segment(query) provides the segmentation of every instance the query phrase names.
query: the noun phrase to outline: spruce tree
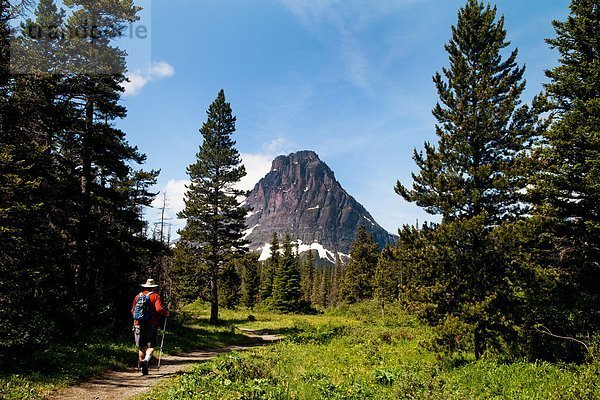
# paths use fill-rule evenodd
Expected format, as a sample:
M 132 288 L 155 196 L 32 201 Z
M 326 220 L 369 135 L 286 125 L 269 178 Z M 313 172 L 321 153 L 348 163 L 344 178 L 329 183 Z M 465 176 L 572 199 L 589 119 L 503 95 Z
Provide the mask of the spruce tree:
M 251 309 L 256 305 L 259 300 L 259 292 L 260 282 L 258 256 L 256 254 L 249 252 L 242 260 L 241 266 L 242 272 L 242 304 L 246 307 Z
M 316 268 L 311 300 L 311 305 L 318 307 L 326 307 L 325 299 L 326 297 L 326 286 L 324 281 L 326 274 L 326 267 L 322 267 Z
M 306 257 L 302 264 L 301 277 L 302 299 L 307 302 L 310 303 L 312 296 L 313 288 L 313 284 L 315 273 L 314 259 L 312 250 L 308 250 Z
M 235 147 L 235 141 L 230 137 L 235 131 L 236 118 L 232 114 L 231 106 L 226 100 L 222 89 L 207 111 L 208 118 L 200 130 L 203 137 L 203 143 L 200 147 L 196 162 L 190 165 L 187 170 L 191 182 L 187 188 L 184 210 L 177 215 L 186 219 L 186 227 L 180 231 L 180 245 L 192 252 L 198 259 L 199 265 L 204 264 L 208 267 L 211 306 L 210 323 L 218 322 L 219 299 L 219 276 L 226 263 L 247 251 L 243 237 L 247 209 L 240 205 L 239 197 L 248 194 L 234 187 L 246 173 L 239 154 Z
M 351 259 L 345 267 L 342 280 L 339 287 L 339 300 L 349 303 L 353 303 L 373 297 L 373 276 L 377 263 L 379 252 L 379 246 L 374 240 L 373 236 L 367 232 L 365 227 L 361 225 L 358 229 L 356 238 L 351 246 L 350 255 Z
M 52 257 L 52 251 L 61 248 L 64 243 L 49 224 L 48 212 L 52 203 L 46 196 L 45 190 L 49 189 L 48 182 L 43 179 L 52 168 L 47 152 L 47 132 L 43 125 L 42 112 L 36 112 L 36 108 L 47 109 L 46 99 L 30 95 L 34 90 L 46 86 L 31 77 L 10 75 L 10 43 L 16 40 L 9 28 L 10 21 L 19 16 L 9 2 L 1 1 L 0 6 L 0 34 L 2 57 L 0 61 L 0 255 L 0 292 L 0 307 L 3 311 L 0 315 L 0 354 L 5 348 L 26 346 L 37 341 L 44 342 L 54 337 L 54 331 L 42 337 L 38 332 L 43 329 L 47 318 L 49 324 L 54 324 L 70 311 L 68 305 L 64 307 L 64 314 L 52 316 L 51 308 L 65 298 L 60 289 L 51 287 L 52 282 L 61 285 L 62 275 L 58 263 L 60 256 Z M 43 286 L 50 299 L 36 306 Z M 61 323 L 55 331 L 61 331 L 63 327 Z
M 300 271 L 298 263 L 298 259 L 294 253 L 293 247 L 289 234 L 286 234 L 283 244 L 283 251 L 275 277 L 273 287 L 273 305 L 277 310 L 285 312 L 295 312 L 300 310 L 301 306 L 302 291 L 300 284 Z
M 261 300 L 266 300 L 271 298 L 273 293 L 273 288 L 275 276 L 280 263 L 280 243 L 276 232 L 273 232 L 272 239 L 270 245 L 270 250 L 271 254 L 270 258 L 265 261 L 261 270 L 260 285 L 260 296 Z
M 399 288 L 401 283 L 400 276 L 399 262 L 394 248 L 390 246 L 386 246 L 380 254 L 374 276 L 374 296 L 380 303 L 381 307 L 382 317 L 385 317 L 385 303 L 392 303 L 398 300 Z
M 539 173 L 535 175 L 531 192 L 536 208 L 536 216 L 541 217 L 548 232 L 553 257 L 549 260 L 541 260 L 555 270 L 555 275 L 559 277 L 553 303 L 562 306 L 544 321 L 556 334 L 588 340 L 588 333 L 600 330 L 600 264 L 600 167 L 600 6 L 596 0 L 573 0 L 570 7 L 570 14 L 564 22 L 553 21 L 556 37 L 546 41 L 560 53 L 559 66 L 545 72 L 551 82 L 545 86 L 552 126 L 545 132 L 543 144 L 532 157 L 538 162 L 535 168 Z
M 339 256 L 338 252 L 336 250 L 336 259 L 335 264 L 331 267 L 331 271 L 330 284 L 328 285 L 329 295 L 330 300 L 329 303 L 330 306 L 337 306 L 341 302 L 340 293 L 340 289 L 343 283 L 345 268 L 344 264 Z

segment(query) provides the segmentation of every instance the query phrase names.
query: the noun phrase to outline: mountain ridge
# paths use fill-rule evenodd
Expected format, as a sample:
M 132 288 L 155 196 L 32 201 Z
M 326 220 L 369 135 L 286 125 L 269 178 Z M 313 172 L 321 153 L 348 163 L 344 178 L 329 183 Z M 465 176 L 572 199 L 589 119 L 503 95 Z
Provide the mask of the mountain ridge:
M 273 160 L 271 169 L 255 186 L 246 199 L 245 205 L 252 208 L 245 221 L 249 229 L 245 232 L 252 251 L 262 251 L 261 258 L 264 259 L 270 255 L 269 246 L 273 232 L 278 234 L 281 241 L 287 232 L 298 245 L 299 252 L 307 251 L 311 248 L 334 263 L 337 255 L 348 255 L 358 227 L 363 225 L 381 247 L 395 242 L 396 237 L 377 224 L 372 216 L 356 199 L 346 192 L 336 178 L 334 173 L 319 157 L 313 150 L 303 150 L 287 155 L 280 155 Z

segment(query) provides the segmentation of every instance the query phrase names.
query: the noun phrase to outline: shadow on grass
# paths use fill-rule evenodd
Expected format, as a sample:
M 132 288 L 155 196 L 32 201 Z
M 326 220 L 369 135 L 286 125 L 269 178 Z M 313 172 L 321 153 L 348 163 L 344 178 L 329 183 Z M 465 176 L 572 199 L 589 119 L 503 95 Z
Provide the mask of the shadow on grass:
M 194 350 L 205 349 L 215 349 L 231 345 L 239 345 L 252 344 L 261 342 L 260 338 L 250 337 L 240 332 L 236 332 L 234 325 L 225 325 L 227 330 L 218 329 L 212 326 L 207 327 L 196 325 L 191 326 L 177 326 L 171 331 L 166 331 L 164 342 L 164 352 L 168 354 L 178 354 Z
M 296 327 L 284 327 L 286 328 L 272 329 L 256 329 L 242 328 L 241 330 L 250 334 L 262 336 L 267 336 L 265 335 L 274 336 L 279 336 L 285 339 L 285 337 L 291 334 L 294 334 L 302 332 L 302 330 Z
M 109 336 L 104 332 L 92 332 L 88 337 L 92 340 L 50 345 L 45 350 L 7 354 L 0 354 L 0 386 L 18 377 L 38 385 L 68 385 L 108 370 L 124 370 L 137 366 L 137 350 L 133 343 L 133 336 L 126 327 L 119 336 Z M 248 321 L 244 319 L 223 320 L 213 326 L 206 320 L 189 315 L 179 319 L 170 319 L 164 337 L 163 354 L 179 354 L 194 351 L 213 351 L 224 347 L 236 345 L 259 345 L 267 343 L 256 337 L 249 337 L 235 326 Z M 285 329 L 280 331 L 271 331 L 267 334 L 284 334 Z M 157 339 L 160 346 L 162 330 Z M 155 356 L 159 354 L 157 349 Z
M 125 337 L 115 337 L 105 340 L 101 343 L 77 342 L 73 343 L 53 344 L 45 349 L 34 352 L 23 352 L 5 355 L 0 370 L 0 386 L 7 390 L 7 393 L 2 393 L 2 388 L 0 388 L 0 399 L 5 395 L 9 398 L 20 398 L 14 396 L 15 384 L 30 387 L 27 398 L 38 398 L 33 395 L 29 396 L 34 387 L 49 388 L 68 385 L 110 369 L 115 370 L 122 370 L 137 362 L 135 350 Z

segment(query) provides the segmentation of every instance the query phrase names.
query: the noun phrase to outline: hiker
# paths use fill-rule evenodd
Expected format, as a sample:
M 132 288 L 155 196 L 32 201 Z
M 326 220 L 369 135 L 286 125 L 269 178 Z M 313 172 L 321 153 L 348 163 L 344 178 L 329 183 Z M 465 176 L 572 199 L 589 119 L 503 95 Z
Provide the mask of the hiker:
M 151 359 L 157 344 L 158 332 L 158 328 L 161 317 L 167 317 L 170 313 L 164 308 L 160 295 L 155 291 L 158 286 L 153 279 L 148 279 L 145 284 L 141 284 L 143 291 L 136 295 L 134 299 L 131 311 L 134 319 L 134 324 L 133 328 L 135 343 L 139 350 L 139 365 L 144 375 L 148 375 L 148 365 Z

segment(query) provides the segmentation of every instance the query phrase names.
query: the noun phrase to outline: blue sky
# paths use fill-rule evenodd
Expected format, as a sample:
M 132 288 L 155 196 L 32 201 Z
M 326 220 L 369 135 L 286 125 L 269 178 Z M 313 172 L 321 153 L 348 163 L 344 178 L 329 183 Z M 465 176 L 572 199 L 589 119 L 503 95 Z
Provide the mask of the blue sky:
M 393 190 L 396 180 L 411 184 L 410 173 L 416 169 L 411 155 L 414 148 L 422 148 L 424 140 L 434 141 L 434 119 L 430 113 L 438 98 L 431 77 L 448 63 L 444 47 L 462 1 L 438 0 L 153 0 L 142 21 L 151 27 L 151 56 L 132 59 L 130 70 L 132 81 L 123 100 L 129 116 L 118 124 L 127 134 L 130 141 L 149 156 L 145 167 L 163 170 L 156 191 L 167 191 L 171 217 L 181 207 L 187 166 L 194 161 L 201 138 L 198 130 L 206 118 L 205 111 L 222 87 L 238 119 L 235 139 L 250 174 L 242 184 L 249 189 L 269 170 L 271 160 L 278 155 L 306 149 L 314 150 L 332 168 L 343 187 L 370 211 L 379 224 L 394 234 L 402 224 L 435 219 L 416 207 L 403 201 Z M 528 84 L 524 100 L 528 101 L 540 90 L 545 79 L 543 71 L 556 65 L 557 55 L 543 40 L 554 35 L 550 20 L 564 20 L 568 13 L 568 0 L 498 0 L 495 4 L 506 19 L 510 48 L 519 47 L 518 63 L 527 65 L 526 77 Z M 148 210 L 148 219 L 155 219 L 156 210 Z

